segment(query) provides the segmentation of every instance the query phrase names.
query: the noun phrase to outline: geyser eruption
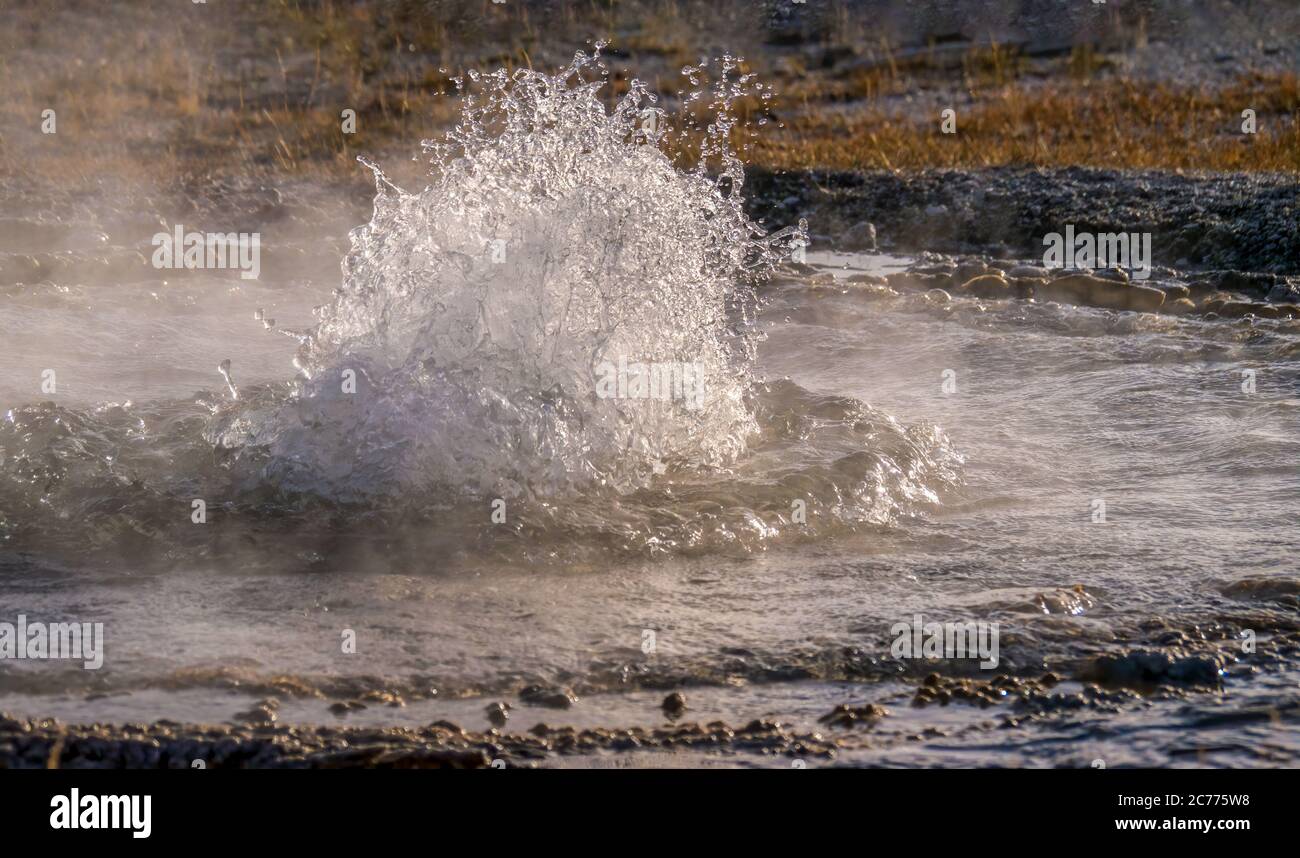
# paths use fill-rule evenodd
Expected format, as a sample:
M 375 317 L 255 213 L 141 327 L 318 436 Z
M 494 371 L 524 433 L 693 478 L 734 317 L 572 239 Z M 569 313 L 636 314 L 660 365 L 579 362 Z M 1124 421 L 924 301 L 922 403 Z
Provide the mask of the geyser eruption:
M 733 101 L 755 89 L 750 76 L 735 77 L 737 60 L 721 60 L 719 80 L 684 100 L 689 107 L 708 100 L 709 120 L 672 128 L 644 85 L 635 81 L 611 110 L 600 101 L 606 73 L 596 52 L 553 75 L 528 70 L 469 76 L 459 123 L 444 141 L 423 143 L 431 164 L 430 183 L 417 193 L 401 190 L 374 165 L 377 190 L 372 220 L 352 233 L 342 286 L 298 351 L 300 378 L 290 399 L 219 414 L 211 440 L 259 460 L 263 476 L 286 488 L 344 501 L 446 488 L 504 495 L 552 496 L 595 485 L 630 491 L 669 467 L 719 467 L 735 461 L 758 428 L 746 399 L 756 347 L 752 324 L 756 285 L 805 233 L 801 225 L 768 235 L 742 211 L 742 167 L 730 143 Z M 669 140 L 684 141 L 694 133 L 699 159 L 691 169 L 678 168 L 664 151 Z M 661 381 L 687 366 L 693 390 Z M 609 379 L 611 368 L 628 373 L 634 378 Z M 702 69 L 687 68 L 694 84 Z

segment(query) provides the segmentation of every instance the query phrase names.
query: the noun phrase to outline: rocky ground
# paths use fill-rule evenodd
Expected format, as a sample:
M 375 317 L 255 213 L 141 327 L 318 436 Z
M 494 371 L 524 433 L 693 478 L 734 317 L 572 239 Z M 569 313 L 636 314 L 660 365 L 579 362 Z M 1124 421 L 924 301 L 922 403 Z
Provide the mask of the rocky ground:
M 1132 171 L 1077 168 L 1053 169 L 998 168 L 980 171 L 866 172 L 753 172 L 749 179 L 753 213 L 773 224 L 786 224 L 801 215 L 809 220 L 814 249 L 851 249 L 869 244 L 853 229 L 864 221 L 874 223 L 881 249 L 910 253 L 933 251 L 954 254 L 982 253 L 995 258 L 1043 258 L 1043 237 L 1072 223 L 1077 232 L 1151 232 L 1154 263 L 1183 270 L 1193 279 L 1214 279 L 1213 269 L 1274 273 L 1256 278 L 1257 291 L 1276 284 L 1281 276 L 1300 276 L 1300 182 L 1294 176 L 1232 173 L 1185 175 L 1160 171 Z
M 928 253 L 908 271 L 882 276 L 862 274 L 849 276 L 848 283 L 878 288 L 885 297 L 903 291 L 925 291 L 931 299 L 945 304 L 956 295 L 988 300 L 1016 299 L 1084 306 L 1118 311 L 1149 312 L 1180 316 L 1197 315 L 1204 319 L 1300 319 L 1300 278 L 1227 270 L 1188 273 L 1165 268 L 1157 269 L 1149 280 L 1132 280 L 1125 269 L 1100 269 L 1089 271 L 1044 268 L 1034 260 L 1020 262 Z
M 280 723 L 281 701 L 270 696 L 225 724 L 183 724 L 163 719 L 150 724 L 65 724 L 53 719 L 23 718 L 0 713 L 0 768 L 461 768 L 617 765 L 656 759 L 658 765 L 787 765 L 799 760 L 818 765 L 861 762 L 861 754 L 944 738 L 989 736 L 976 741 L 1008 741 L 1006 730 L 1078 728 L 1090 716 L 1122 714 L 1168 703 L 1193 725 L 1284 724 L 1300 721 L 1300 703 L 1285 697 L 1215 709 L 1226 683 L 1234 683 L 1239 701 L 1251 682 L 1286 672 L 1300 654 L 1300 625 L 1284 611 L 1297 598 L 1292 586 L 1247 581 L 1233 587 L 1281 610 L 1265 607 L 1216 620 L 1178 625 L 1155 618 L 1132 632 L 1127 646 L 1095 655 L 1043 660 L 1019 655 L 1013 639 L 1003 672 L 963 672 L 952 660 L 931 663 L 937 672 L 922 674 L 925 664 L 911 664 L 903 675 L 898 664 L 863 653 L 841 653 L 846 680 L 856 666 L 862 703 L 833 706 L 811 730 L 770 718 L 700 723 L 691 719 L 695 695 L 727 693 L 725 686 L 694 686 L 667 693 L 656 713 L 647 712 L 641 726 L 583 728 L 557 723 L 516 724 L 508 702 L 490 702 L 484 710 L 491 727 L 477 731 L 443 719 L 424 726 L 349 726 L 341 721 L 360 701 L 340 701 L 329 708 L 342 723 L 328 726 Z M 561 723 L 571 707 L 600 705 L 593 699 L 580 701 L 566 689 L 551 689 L 564 700 L 546 698 L 547 689 L 531 688 L 514 699 L 543 701 Z M 931 717 L 948 708 L 971 710 L 960 724 Z M 367 700 L 402 705 L 398 695 L 374 693 Z M 1246 628 L 1251 630 L 1252 645 L 1242 645 Z
M 1246 174 L 1195 175 L 1072 168 L 1051 170 L 1002 168 L 982 171 L 755 173 L 750 180 L 752 214 L 766 223 L 785 224 L 802 217 L 808 220 L 813 250 L 883 250 L 918 255 L 909 272 L 880 277 L 859 274 L 850 280 L 897 291 L 940 290 L 936 301 L 963 294 L 984 299 L 1021 298 L 1111 309 L 1223 318 L 1300 319 L 1300 183 L 1290 176 Z M 1074 270 L 1044 265 L 1044 236 L 1064 232 L 1068 224 L 1078 233 L 1150 233 L 1153 260 L 1148 278 L 1133 269 Z

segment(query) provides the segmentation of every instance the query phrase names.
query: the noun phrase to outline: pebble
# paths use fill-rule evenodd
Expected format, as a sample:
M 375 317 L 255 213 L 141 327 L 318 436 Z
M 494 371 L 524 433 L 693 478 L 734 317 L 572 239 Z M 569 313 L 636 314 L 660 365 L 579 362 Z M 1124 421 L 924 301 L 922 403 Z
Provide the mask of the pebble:
M 509 717 L 510 704 L 502 702 L 495 702 L 487 706 L 485 710 L 488 719 L 490 723 L 499 728 L 504 726 Z

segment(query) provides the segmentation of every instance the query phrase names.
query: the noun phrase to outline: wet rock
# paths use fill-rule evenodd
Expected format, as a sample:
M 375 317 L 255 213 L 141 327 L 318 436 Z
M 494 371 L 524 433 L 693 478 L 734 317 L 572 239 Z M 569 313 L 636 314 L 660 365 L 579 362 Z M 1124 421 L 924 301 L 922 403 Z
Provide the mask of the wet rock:
M 931 289 L 924 295 L 928 302 L 939 305 L 945 305 L 951 302 L 951 295 L 942 289 Z
M 819 722 L 828 724 L 829 726 L 846 728 L 862 724 L 870 726 L 889 714 L 887 708 L 874 704 L 867 704 L 860 706 L 851 706 L 847 704 L 840 704 L 829 713 L 819 718 Z
M 508 703 L 500 702 L 496 702 L 486 706 L 485 711 L 488 719 L 491 724 L 499 728 L 504 726 L 508 720 L 511 707 Z
M 747 734 L 780 732 L 781 728 L 779 723 L 766 719 L 754 719 L 737 732 Z
M 1218 304 L 1213 311 L 1223 318 L 1244 318 L 1248 316 L 1267 317 L 1273 310 L 1272 305 L 1246 301 L 1227 301 Z
M 663 699 L 661 707 L 665 715 L 674 719 L 680 717 L 688 707 L 684 695 L 679 692 L 672 692 Z
M 1218 687 L 1225 663 L 1218 654 L 1198 655 L 1182 655 L 1166 652 L 1134 651 L 1123 655 L 1098 657 L 1084 673 L 1083 678 L 1102 683 L 1121 686 L 1139 686 L 1177 684 L 1205 687 Z
M 958 704 L 974 705 L 983 708 L 1001 704 L 1014 700 L 1017 705 L 1027 705 L 1030 709 L 1041 710 L 1047 705 L 1040 702 L 1049 698 L 1050 690 L 1061 681 L 1061 676 L 1049 672 L 1037 679 L 1003 673 L 990 678 L 978 677 L 973 678 L 943 676 L 939 674 L 930 674 L 917 690 L 911 702 L 912 707 L 924 707 L 936 704 L 943 706 Z M 1026 701 L 1038 701 L 1031 705 Z
M 1300 304 L 1300 286 L 1290 283 L 1283 282 L 1273 287 L 1266 296 L 1266 300 L 1271 303 L 1282 304 Z
M 400 707 L 405 706 L 405 701 L 398 695 L 392 692 L 376 690 L 371 690 L 362 695 L 361 699 L 369 703 L 382 703 L 392 707 Z
M 568 688 L 548 688 L 537 685 L 532 685 L 523 689 L 519 694 L 521 701 L 533 705 L 559 709 L 568 709 L 580 699 Z
M 1026 607 L 1033 613 L 1072 615 L 1081 615 L 1096 606 L 1096 599 L 1084 586 L 1076 584 L 1072 587 L 1036 592 Z
M 877 235 L 875 225 L 867 221 L 863 221 L 855 224 L 845 231 L 840 240 L 840 247 L 846 250 L 854 250 L 877 251 Z
M 1156 312 L 1165 301 L 1165 293 L 1159 289 L 1102 278 L 1086 274 L 1066 274 L 1035 290 L 1035 296 L 1041 300 L 1054 301 L 1124 311 Z
M 1003 299 L 1011 297 L 1012 293 L 1011 286 L 1000 274 L 984 274 L 963 282 L 957 291 L 964 294 L 968 294 L 987 299 Z
M 1178 299 L 1189 299 L 1191 294 L 1189 287 L 1181 284 L 1164 284 L 1158 287 L 1165 293 L 1167 302 Z
M 237 722 L 255 725 L 268 725 L 276 723 L 277 715 L 278 701 L 263 701 L 247 711 L 237 713 L 234 717 Z
M 1300 596 L 1300 580 L 1281 578 L 1246 578 L 1221 587 L 1220 592 L 1233 599 L 1254 600 L 1270 600 L 1289 601 Z
M 1052 302 L 1067 304 L 1086 304 L 1088 288 L 1087 278 L 1083 275 L 1072 275 L 1063 277 L 1058 277 L 1036 287 L 1034 298 L 1041 303 Z
M 1168 300 L 1161 306 L 1161 312 L 1170 315 L 1186 315 L 1196 312 L 1196 306 L 1189 298 L 1183 297 Z
M 1110 280 L 1115 282 L 1126 283 L 1130 282 L 1130 278 L 1125 270 L 1117 268 L 1099 268 L 1090 270 L 1091 275 L 1099 279 Z
M 1111 309 L 1141 312 L 1157 312 L 1166 300 L 1165 292 L 1155 288 L 1134 284 L 1128 284 L 1127 286 L 1108 292 L 1107 297 L 1110 302 L 1104 305 Z M 1095 306 L 1104 306 L 1099 303 Z
M 384 751 L 370 761 L 370 767 L 385 769 L 475 769 L 486 768 L 491 765 L 491 760 L 482 749 L 451 749 L 399 748 Z

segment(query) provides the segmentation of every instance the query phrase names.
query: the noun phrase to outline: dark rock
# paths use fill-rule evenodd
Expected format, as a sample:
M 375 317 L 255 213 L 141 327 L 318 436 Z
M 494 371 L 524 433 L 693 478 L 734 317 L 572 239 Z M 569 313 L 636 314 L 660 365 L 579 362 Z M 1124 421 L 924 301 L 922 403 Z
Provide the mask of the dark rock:
M 504 726 L 509 717 L 509 713 L 511 708 L 508 703 L 500 702 L 496 702 L 488 705 L 485 709 L 487 717 L 490 723 L 499 728 Z
M 1165 652 L 1133 651 L 1122 656 L 1099 656 L 1084 673 L 1083 678 L 1112 685 L 1131 686 L 1182 684 L 1206 687 L 1218 687 L 1225 664 L 1218 655 L 1177 655 Z
M 559 709 L 568 709 L 580 699 L 568 688 L 548 688 L 537 685 L 532 685 L 523 689 L 519 695 L 522 702 L 534 705 Z

